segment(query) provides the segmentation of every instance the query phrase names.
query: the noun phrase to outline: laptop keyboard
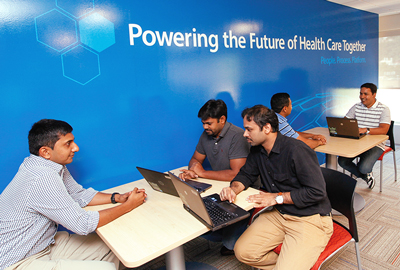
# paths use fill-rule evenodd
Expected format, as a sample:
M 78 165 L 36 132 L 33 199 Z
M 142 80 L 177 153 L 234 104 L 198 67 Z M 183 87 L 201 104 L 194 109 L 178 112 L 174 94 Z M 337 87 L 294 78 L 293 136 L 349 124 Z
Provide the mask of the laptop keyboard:
M 228 212 L 220 207 L 211 199 L 207 197 L 206 196 L 203 200 L 205 204 L 207 210 L 211 219 L 215 225 L 228 221 L 231 219 L 236 217 L 238 215 Z

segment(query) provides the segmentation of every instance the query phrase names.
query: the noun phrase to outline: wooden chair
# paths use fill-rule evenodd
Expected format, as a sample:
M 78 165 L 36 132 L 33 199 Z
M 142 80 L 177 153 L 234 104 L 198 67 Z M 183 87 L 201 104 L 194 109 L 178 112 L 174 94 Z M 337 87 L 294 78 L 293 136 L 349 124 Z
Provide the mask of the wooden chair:
M 321 265 L 330 258 L 351 242 L 355 242 L 355 246 L 358 269 L 362 270 L 360 254 L 358 243 L 359 241 L 353 203 L 354 191 L 357 183 L 358 182 L 351 177 L 338 171 L 325 168 L 321 168 L 326 184 L 326 188 L 329 200 L 330 200 L 332 208 L 344 215 L 348 220 L 349 226 L 347 227 L 334 220 L 333 223 L 333 227 L 334 231 L 324 251 L 320 255 L 317 261 L 311 269 L 314 270 L 320 269 Z M 259 214 L 270 209 L 264 208 L 256 208 L 254 212 L 251 221 L 252 222 L 256 219 Z M 277 247 L 273 250 L 279 255 L 282 244 Z
M 393 154 L 394 169 L 395 175 L 395 181 L 397 181 L 397 168 L 396 164 L 395 147 L 394 133 L 393 130 L 394 125 L 394 121 L 391 121 L 391 124 L 387 134 L 389 137 L 390 146 L 385 146 L 385 149 L 381 156 L 377 159 L 380 161 L 380 192 L 382 192 L 383 178 L 383 157 L 388 153 L 392 152 Z

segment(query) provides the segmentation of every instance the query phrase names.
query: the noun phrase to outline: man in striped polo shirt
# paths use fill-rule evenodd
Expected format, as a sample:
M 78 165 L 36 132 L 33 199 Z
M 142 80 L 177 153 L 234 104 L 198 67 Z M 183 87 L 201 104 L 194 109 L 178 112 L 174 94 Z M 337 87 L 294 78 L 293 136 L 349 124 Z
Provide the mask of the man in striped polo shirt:
M 372 83 L 365 83 L 360 88 L 360 95 L 359 97 L 361 102 L 354 105 L 348 112 L 345 117 L 348 118 L 353 118 L 357 119 L 360 134 L 383 135 L 387 134 L 391 121 L 390 111 L 388 107 L 380 102 L 376 100 L 377 86 Z M 359 178 L 364 179 L 371 190 L 375 185 L 375 180 L 372 174 L 372 170 L 375 163 L 384 151 L 385 147 L 384 142 L 367 151 L 354 158 L 339 157 L 338 161 L 340 166 Z M 352 161 L 358 156 L 359 160 L 357 164 Z
M 98 192 L 91 188 L 85 189 L 74 180 L 65 165 L 71 163 L 75 153 L 80 150 L 74 140 L 71 126 L 63 121 L 48 119 L 43 119 L 33 125 L 28 136 L 30 156 L 24 160 L 14 178 L 0 195 L 0 269 L 12 270 L 17 269 L 49 270 L 54 269 L 87 269 L 108 270 L 119 269 L 119 260 L 99 237 L 91 232 L 104 225 L 129 212 L 143 203 L 146 197 L 145 191 L 137 188 L 124 194 L 113 193 L 109 194 Z M 88 205 L 96 205 L 119 202 L 119 206 L 99 211 L 87 211 L 82 208 Z M 77 234 L 70 234 L 64 231 L 57 232 L 58 223 Z
M 307 144 L 310 148 L 314 149 L 320 145 L 326 144 L 326 139 L 323 135 L 319 135 L 308 133 L 296 131 L 292 128 L 288 122 L 286 117 L 289 116 L 292 110 L 292 104 L 289 93 L 277 93 L 272 96 L 270 103 L 271 103 L 271 107 L 275 112 L 278 117 L 279 123 L 279 131 L 282 135 L 300 140 Z

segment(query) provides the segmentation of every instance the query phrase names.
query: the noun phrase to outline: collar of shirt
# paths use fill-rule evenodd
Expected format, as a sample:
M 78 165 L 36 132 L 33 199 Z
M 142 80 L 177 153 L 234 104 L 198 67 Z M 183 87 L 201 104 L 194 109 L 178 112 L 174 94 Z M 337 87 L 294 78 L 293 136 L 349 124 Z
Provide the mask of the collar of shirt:
M 274 144 L 270 154 L 273 152 L 273 153 L 280 154 L 281 148 L 281 147 L 284 142 L 283 141 L 288 137 L 286 137 L 279 132 L 277 132 L 277 136 Z M 259 145 L 258 147 L 260 147 L 262 153 L 268 157 L 269 157 L 268 153 L 267 152 L 263 146 Z
M 278 118 L 278 120 L 280 124 L 286 122 L 287 122 L 287 118 L 281 115 L 280 114 L 275 112 Z
M 229 129 L 231 125 L 231 123 L 227 122 L 226 122 L 218 138 L 217 138 L 213 136 L 211 137 L 218 142 L 219 140 L 225 136 Z
M 373 109 L 377 108 L 377 107 L 379 103 L 377 99 L 375 99 L 375 103 L 369 108 L 368 108 L 361 102 L 360 101 L 361 106 L 366 108 L 368 110 L 369 109 Z
M 65 166 L 46 159 L 42 157 L 34 155 L 35 154 L 30 154 L 30 155 L 27 159 L 27 160 L 31 165 L 36 166 L 40 165 L 43 166 L 48 167 L 55 170 L 61 177 L 63 173 Z

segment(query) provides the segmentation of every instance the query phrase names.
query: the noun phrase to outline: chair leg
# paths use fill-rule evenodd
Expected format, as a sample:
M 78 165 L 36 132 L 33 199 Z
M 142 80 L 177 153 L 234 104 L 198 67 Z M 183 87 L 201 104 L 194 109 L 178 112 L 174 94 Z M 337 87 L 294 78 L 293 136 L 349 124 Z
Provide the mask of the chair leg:
M 382 192 L 383 176 L 383 160 L 384 159 L 380 160 L 380 192 Z
M 393 151 L 394 164 L 395 176 L 395 181 L 397 181 L 397 171 L 396 160 L 395 151 Z
M 355 246 L 357 261 L 358 269 L 361 270 L 362 270 L 361 258 L 360 254 L 359 245 L 358 247 L 358 242 L 355 242 Z

